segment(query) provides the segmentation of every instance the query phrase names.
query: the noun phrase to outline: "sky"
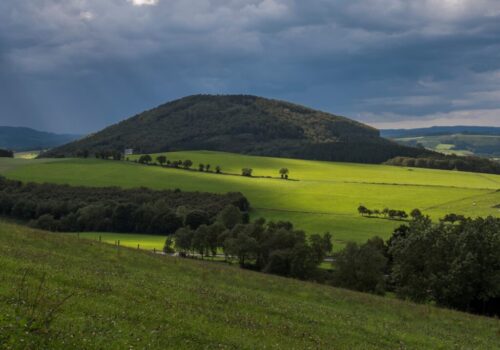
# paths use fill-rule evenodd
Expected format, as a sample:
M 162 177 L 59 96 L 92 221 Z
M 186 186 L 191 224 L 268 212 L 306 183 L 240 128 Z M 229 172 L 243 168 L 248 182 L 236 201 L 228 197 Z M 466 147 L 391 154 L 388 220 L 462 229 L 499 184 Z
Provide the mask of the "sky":
M 500 0 L 169 0 L 0 0 L 0 125 L 27 126 L 47 131 L 82 134 L 92 132 L 163 103 L 191 94 L 250 94 L 290 101 L 358 120 L 380 128 L 406 128 L 439 125 L 475 125 L 500 126 Z

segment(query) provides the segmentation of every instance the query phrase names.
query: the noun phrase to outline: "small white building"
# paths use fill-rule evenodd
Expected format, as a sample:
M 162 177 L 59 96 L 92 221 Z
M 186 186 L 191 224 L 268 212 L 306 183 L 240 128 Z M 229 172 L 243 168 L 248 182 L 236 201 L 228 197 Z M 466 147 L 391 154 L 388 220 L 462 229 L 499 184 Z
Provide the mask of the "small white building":
M 129 149 L 125 149 L 124 151 L 124 155 L 126 156 L 133 155 L 134 153 L 134 149 L 130 148 Z

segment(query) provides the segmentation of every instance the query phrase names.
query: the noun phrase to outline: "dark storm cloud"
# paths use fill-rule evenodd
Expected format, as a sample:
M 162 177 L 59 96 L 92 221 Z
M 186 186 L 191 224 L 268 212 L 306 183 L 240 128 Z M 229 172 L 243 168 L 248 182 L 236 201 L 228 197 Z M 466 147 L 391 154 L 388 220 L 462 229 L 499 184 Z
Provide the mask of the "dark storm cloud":
M 7 0 L 0 3 L 0 124 L 25 125 L 56 131 L 89 132 L 166 101 L 192 93 L 248 93 L 290 100 L 351 117 L 380 126 L 405 126 L 437 124 L 500 124 L 500 3 L 495 0 L 431 0 L 415 1 L 393 0 L 338 1 L 258 0 L 40 0 Z

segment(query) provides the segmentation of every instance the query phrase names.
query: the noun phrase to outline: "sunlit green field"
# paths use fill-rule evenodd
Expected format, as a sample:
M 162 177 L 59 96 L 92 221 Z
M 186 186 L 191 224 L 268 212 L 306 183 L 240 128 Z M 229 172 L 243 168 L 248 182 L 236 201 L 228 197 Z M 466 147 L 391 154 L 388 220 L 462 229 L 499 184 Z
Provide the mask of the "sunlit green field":
M 28 151 L 24 152 L 16 152 L 14 155 L 15 158 L 26 159 L 35 159 L 40 153 L 40 151 Z
M 500 321 L 494 319 L 386 298 L 245 270 L 229 265 L 155 255 L 148 252 L 115 247 L 77 238 L 73 235 L 52 234 L 0 221 L 0 348 L 13 349 L 270 349 L 497 349 L 500 341 Z M 43 322 L 43 309 L 59 302 L 70 296 L 54 313 L 54 321 L 40 331 L 28 332 L 24 326 L 30 315 L 35 315 L 35 321 Z M 24 275 L 26 289 L 21 289 Z
M 254 169 L 255 179 L 234 175 L 227 175 L 141 165 L 132 162 L 106 161 L 92 159 L 40 160 L 18 162 L 13 165 L 9 163 L 17 160 L 0 160 L 0 171 L 8 177 L 28 181 L 66 183 L 75 185 L 136 187 L 143 186 L 154 188 L 178 188 L 188 191 L 196 190 L 214 192 L 240 191 L 248 197 L 253 208 L 252 217 L 262 216 L 271 219 L 285 219 L 294 222 L 296 226 L 309 232 L 331 232 L 337 242 L 353 241 L 363 241 L 375 235 L 387 238 L 393 229 L 402 223 L 383 219 L 363 218 L 357 214 L 357 207 L 362 204 L 370 208 L 381 209 L 385 207 L 408 210 L 418 208 L 435 218 L 451 212 L 472 216 L 500 215 L 500 211 L 492 207 L 500 203 L 500 176 L 493 175 L 424 169 L 414 169 L 377 165 L 322 162 L 247 156 L 214 152 L 196 152 L 166 153 L 169 160 L 191 159 L 196 169 L 199 163 L 210 164 L 212 169 L 219 164 L 225 173 L 238 174 L 244 166 Z M 286 166 L 290 171 L 290 180 L 280 180 L 278 170 Z M 276 178 L 260 178 L 260 176 L 268 176 Z
M 129 234 L 117 233 L 110 233 L 106 232 L 102 233 L 94 232 L 86 232 L 84 233 L 63 233 L 61 235 L 78 237 L 104 243 L 115 245 L 118 240 L 120 246 L 145 250 L 151 250 L 155 249 L 159 251 L 163 250 L 166 238 L 160 235 Z

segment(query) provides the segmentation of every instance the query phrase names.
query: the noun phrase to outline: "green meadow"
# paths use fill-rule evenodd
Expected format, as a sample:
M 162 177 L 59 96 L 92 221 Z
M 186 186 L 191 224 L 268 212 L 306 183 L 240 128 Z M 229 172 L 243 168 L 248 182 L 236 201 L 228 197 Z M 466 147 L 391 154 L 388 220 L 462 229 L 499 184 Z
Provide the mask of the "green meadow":
M 495 349 L 500 342 L 500 324 L 498 319 L 489 318 L 355 292 L 250 271 L 229 265 L 155 255 L 135 249 L 119 248 L 70 235 L 52 234 L 0 221 L 0 348 L 15 349 L 322 349 Z M 51 322 L 45 322 L 53 306 L 60 303 Z
M 73 236 L 81 238 L 114 245 L 119 241 L 120 246 L 135 248 L 146 250 L 155 250 L 162 251 L 165 243 L 165 237 L 160 235 L 129 234 L 116 233 L 102 232 L 104 233 L 94 232 L 86 232 L 82 233 L 64 233 L 60 235 Z
M 218 192 L 240 191 L 249 199 L 252 206 L 252 218 L 262 216 L 268 219 L 293 221 L 296 226 L 309 232 L 332 232 L 338 248 L 346 241 L 363 241 L 375 235 L 387 238 L 401 222 L 375 218 L 363 218 L 358 215 L 357 208 L 361 204 L 373 209 L 393 208 L 409 211 L 417 207 L 435 219 L 452 212 L 469 216 L 500 215 L 500 209 L 492 207 L 500 203 L 500 176 L 484 174 L 374 165 L 309 161 L 279 158 L 248 156 L 218 152 L 195 151 L 166 153 L 170 161 L 190 159 L 194 162 L 193 169 L 197 169 L 199 163 L 210 164 L 213 170 L 218 164 L 225 174 L 219 174 L 142 165 L 132 162 L 89 159 L 25 160 L 0 160 L 0 172 L 7 177 L 27 181 L 65 183 L 75 185 L 137 187 L 144 186 L 159 189 L 179 189 L 187 191 L 199 191 Z M 290 180 L 280 180 L 278 171 L 282 166 L 290 169 Z M 244 167 L 253 168 L 253 178 L 238 176 Z

